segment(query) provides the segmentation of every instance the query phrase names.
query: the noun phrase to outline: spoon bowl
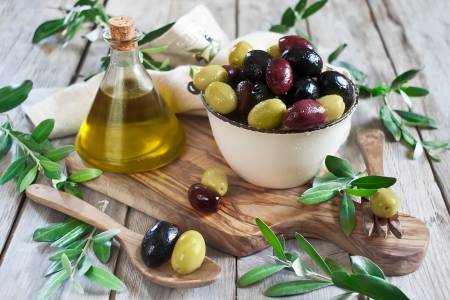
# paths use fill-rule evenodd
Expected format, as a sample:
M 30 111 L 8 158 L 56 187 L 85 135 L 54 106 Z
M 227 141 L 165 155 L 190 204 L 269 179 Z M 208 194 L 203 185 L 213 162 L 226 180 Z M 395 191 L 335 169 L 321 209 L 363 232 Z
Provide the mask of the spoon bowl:
M 218 280 L 221 274 L 221 267 L 208 257 L 205 258 L 200 268 L 187 275 L 180 274 L 173 270 L 170 261 L 156 268 L 150 268 L 143 263 L 140 252 L 143 235 L 134 232 L 126 228 L 93 206 L 71 195 L 54 189 L 48 186 L 37 184 L 33 184 L 26 189 L 26 193 L 29 198 L 38 203 L 69 215 L 104 231 L 112 229 L 119 229 L 120 231 L 114 238 L 119 242 L 131 260 L 132 264 L 138 272 L 151 281 L 161 285 L 173 288 L 192 288 L 206 286 Z

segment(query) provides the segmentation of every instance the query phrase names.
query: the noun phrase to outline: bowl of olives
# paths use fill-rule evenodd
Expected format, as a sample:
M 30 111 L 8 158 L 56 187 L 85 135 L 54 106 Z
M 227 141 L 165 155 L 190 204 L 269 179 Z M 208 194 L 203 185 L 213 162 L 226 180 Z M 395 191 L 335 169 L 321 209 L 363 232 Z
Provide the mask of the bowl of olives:
M 247 42 L 239 42 L 230 50 L 229 65 L 220 66 L 216 65 L 206 66 L 193 76 L 193 84 L 202 91 L 201 97 L 206 109 L 215 140 L 222 154 L 232 169 L 245 181 L 262 187 L 282 189 L 296 187 L 306 183 L 323 170 L 325 157 L 336 153 L 348 136 L 351 125 L 351 118 L 357 106 L 358 95 L 352 81 L 339 72 L 324 67 L 322 60 L 308 41 L 298 36 L 281 37 L 278 43 L 266 50 L 254 50 Z

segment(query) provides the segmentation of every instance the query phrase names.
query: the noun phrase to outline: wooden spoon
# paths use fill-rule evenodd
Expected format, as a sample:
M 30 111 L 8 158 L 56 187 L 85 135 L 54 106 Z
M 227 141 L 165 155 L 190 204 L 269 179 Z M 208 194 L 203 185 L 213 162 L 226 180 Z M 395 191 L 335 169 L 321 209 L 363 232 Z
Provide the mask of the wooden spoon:
M 171 266 L 170 261 L 157 268 L 148 268 L 141 259 L 140 248 L 143 236 L 126 228 L 93 206 L 71 195 L 54 189 L 48 186 L 37 184 L 29 186 L 26 190 L 26 193 L 29 198 L 36 202 L 71 216 L 100 229 L 104 231 L 111 229 L 120 229 L 120 231 L 115 237 L 127 253 L 134 267 L 145 277 L 151 281 L 161 285 L 173 288 L 192 288 L 206 286 L 218 280 L 221 274 L 221 267 L 209 258 L 205 258 L 200 268 L 187 275 L 182 275 L 173 270 Z

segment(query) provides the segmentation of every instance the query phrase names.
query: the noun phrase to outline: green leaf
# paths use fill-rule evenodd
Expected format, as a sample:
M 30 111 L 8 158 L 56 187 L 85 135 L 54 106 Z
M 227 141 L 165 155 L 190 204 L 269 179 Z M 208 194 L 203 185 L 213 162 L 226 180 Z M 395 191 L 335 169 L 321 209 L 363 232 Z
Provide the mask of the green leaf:
M 108 262 L 108 261 L 110 257 L 110 251 L 112 242 L 109 240 L 103 243 L 94 243 L 93 246 L 94 253 L 101 262 L 104 263 Z
M 21 172 L 17 180 L 16 189 L 16 190 L 19 194 L 20 186 L 21 183 L 25 177 L 30 171 L 33 167 L 37 166 L 34 164 L 30 164 Z
M 373 189 L 386 188 L 391 186 L 395 184 L 396 183 L 396 179 L 397 178 L 374 175 L 368 175 L 370 176 L 365 176 L 357 179 L 351 182 L 352 185 L 358 187 L 358 188 L 369 189 Z
M 383 105 L 380 109 L 380 116 L 382 120 L 383 125 L 391 134 L 396 141 L 400 141 L 401 137 L 402 136 L 400 127 L 398 126 L 396 122 L 394 122 L 393 117 L 389 109 L 386 105 Z
M 281 246 L 283 253 L 285 250 L 285 240 L 283 235 L 281 235 L 277 237 L 277 238 Z M 283 257 L 280 256 L 277 251 L 273 248 L 273 255 L 281 260 L 284 260 Z M 278 261 L 274 261 L 278 264 L 280 264 L 282 263 Z
M 47 139 L 46 139 L 38 145 L 41 147 L 39 152 L 45 155 L 47 153 L 55 149 L 52 143 Z
M 63 188 L 65 192 L 76 197 L 80 199 L 84 199 L 83 198 L 81 191 L 75 186 L 72 186 L 72 185 L 66 182 L 67 183 L 63 183 Z
M 76 183 L 88 181 L 93 179 L 99 176 L 103 173 L 100 169 L 88 168 L 87 169 L 83 169 L 70 175 L 68 179 L 69 181 L 76 182 Z
M 412 97 L 420 97 L 425 96 L 429 94 L 429 92 L 427 89 L 419 87 L 409 86 L 402 87 L 400 88 L 395 90 L 395 92 L 400 93 L 400 89 L 401 90 L 409 96 Z
M 35 180 L 37 173 L 37 165 L 36 165 L 30 169 L 28 173 L 24 176 L 20 183 L 19 190 L 20 194 L 21 193 Z
M 159 37 L 169 30 L 175 23 L 176 22 L 172 22 L 162 27 L 148 33 L 137 43 L 140 45 L 142 45 L 152 41 L 153 40 Z
M 107 288 L 111 290 L 122 292 L 127 291 L 126 287 L 121 280 L 116 277 L 116 276 L 105 270 L 92 265 L 91 267 L 84 275 L 92 281 Z
M 59 261 L 62 259 L 62 255 L 65 254 L 69 260 L 76 258 L 81 254 L 82 250 L 80 249 L 67 249 L 62 251 L 61 251 L 49 257 L 49 260 L 52 261 Z
M 287 27 L 292 27 L 295 25 L 296 19 L 296 15 L 293 9 L 289 7 L 284 13 L 281 20 L 281 25 L 283 25 Z
M 76 281 L 75 280 L 71 280 L 72 283 L 75 290 L 81 294 L 84 294 L 84 290 L 80 284 Z
M 294 9 L 300 16 L 304 10 L 305 9 L 307 4 L 307 0 L 300 0 L 296 5 Z
M 6 131 L 0 130 L 0 159 L 5 155 L 8 153 L 11 148 L 12 144 L 12 137 L 5 132 Z M 9 122 L 5 122 L 5 123 L 0 126 L 8 130 L 11 130 L 11 126 Z M 21 149 L 20 146 L 19 149 Z
M 51 223 L 42 228 L 39 228 L 34 231 L 33 238 L 34 242 L 52 242 L 60 238 L 84 222 L 74 218 L 70 218 L 65 221 L 61 223 Z
M 368 197 L 374 194 L 379 190 L 375 189 L 356 189 L 346 188 L 342 190 L 342 191 L 355 196 L 362 197 Z
M 391 90 L 387 84 L 383 82 L 377 85 L 373 88 L 372 89 L 372 96 L 375 97 L 382 95 L 384 95 L 389 94 L 389 93 Z
M 327 258 L 326 257 L 325 262 L 329 268 L 332 273 L 335 272 L 348 272 L 344 267 L 332 259 L 331 258 Z
M 402 97 L 402 98 L 408 107 L 409 108 L 413 107 L 412 106 L 412 102 L 410 98 L 408 96 L 404 91 L 401 90 L 399 91 Z
M 255 220 L 257 225 L 268 242 L 279 255 L 281 257 L 286 260 L 286 256 L 285 255 L 282 247 L 279 241 L 273 232 L 261 219 L 257 218 Z
M 398 110 L 394 110 L 402 119 L 411 122 L 423 122 L 425 126 L 429 126 L 436 129 L 440 127 L 438 125 L 435 120 L 425 116 L 408 111 Z
M 338 287 L 348 290 L 363 294 L 369 297 L 377 300 L 390 299 L 401 300 L 405 299 L 409 299 L 403 292 L 394 285 L 380 278 L 368 275 L 354 274 L 350 274 L 343 272 L 336 272 L 331 275 L 333 283 Z
M 84 235 L 93 227 L 88 224 L 84 223 L 80 225 L 73 229 L 62 237 L 51 244 L 51 247 L 64 247 L 74 242 L 80 238 Z
M 334 156 L 330 155 L 326 155 L 328 156 L 325 159 L 325 164 L 328 170 L 336 176 L 339 177 L 353 177 L 354 173 L 353 169 L 348 161 L 348 160 Z
M 49 171 L 55 172 L 56 171 L 60 171 L 62 168 L 62 166 L 56 163 L 49 161 L 41 160 L 40 163 L 42 167 Z
M 385 276 L 382 270 L 373 262 L 369 259 L 361 256 L 351 256 L 352 263 L 352 267 L 355 273 L 358 274 L 365 274 L 378 277 L 385 280 Z
M 55 34 L 64 30 L 66 26 L 64 23 L 65 18 L 60 18 L 62 19 L 57 19 L 45 22 L 40 25 L 39 25 L 34 34 L 32 42 L 35 44 L 39 43 L 39 42 L 45 38 Z
M 335 196 L 339 193 L 339 187 L 342 185 L 335 183 L 327 183 L 311 188 L 306 191 L 302 195 L 297 201 L 302 204 L 307 204 L 309 205 L 324 202 L 329 200 Z
M 43 121 L 32 131 L 31 136 L 37 143 L 40 143 L 47 139 L 54 127 L 55 120 L 53 119 L 47 119 Z
M 328 58 L 328 62 L 331 63 L 339 57 L 339 56 L 342 52 L 347 46 L 348 45 L 344 43 L 340 45 L 339 45 L 337 49 L 330 54 Z
M 344 192 L 342 198 L 340 205 L 340 223 L 342 228 L 344 232 L 347 236 L 350 236 L 355 226 L 356 222 L 356 216 L 354 204 L 351 198 L 348 194 L 347 192 Z M 344 189 L 344 191 L 347 190 L 348 189 Z
M 59 271 L 63 269 L 62 263 L 59 261 L 55 262 L 53 262 L 46 271 L 44 275 L 45 276 L 47 276 Z M 83 239 L 83 240 L 78 241 L 70 245 L 67 249 L 77 249 L 82 250 L 85 245 L 86 245 L 87 241 L 87 239 Z M 71 264 L 75 259 L 69 261 L 71 261 Z
M 269 31 L 274 32 L 280 33 L 283 34 L 288 32 L 289 28 L 287 26 L 280 24 L 278 25 L 272 25 L 270 29 L 269 30 Z
M 310 272 L 311 274 L 311 269 L 299 258 L 301 257 L 297 257 L 295 261 L 292 263 L 292 267 L 297 276 L 303 277 L 301 276 L 307 276 Z
M 438 162 L 441 162 L 441 157 L 437 154 L 433 153 L 431 149 L 427 148 L 426 147 L 426 151 L 430 157 L 431 157 Z
M 370 97 L 372 93 L 372 89 L 369 87 L 365 85 L 361 84 L 356 84 L 356 86 L 358 90 L 359 94 L 359 98 L 364 99 L 368 98 Z
M 395 78 L 391 84 L 391 89 L 395 89 L 399 86 L 405 83 L 416 76 L 420 71 L 421 70 L 417 70 L 413 69 L 403 73 L 396 78 Z
M 28 157 L 24 156 L 19 158 L 9 165 L 0 178 L 0 184 L 5 184 L 5 183 L 19 175 L 22 171 L 24 169 L 27 158 Z
M 415 147 L 414 146 L 413 158 L 414 160 L 420 157 L 423 153 L 423 146 L 421 142 L 419 141 L 417 141 Z
M 50 298 L 54 293 L 63 283 L 69 276 L 69 274 L 64 270 L 63 270 L 59 272 L 50 277 L 41 288 L 38 292 L 34 299 L 35 300 L 45 300 Z
M 163 70 L 164 69 L 168 66 L 169 62 L 169 59 L 168 58 L 164 60 L 161 64 L 159 68 L 159 70 Z M 211 56 L 210 59 L 212 59 Z
M 110 229 L 110 230 L 103 232 L 100 233 L 93 237 L 92 242 L 95 243 L 102 244 L 109 240 L 111 240 L 114 236 L 120 232 L 120 230 L 118 229 Z
M 92 262 L 88 255 L 84 255 L 79 261 L 76 267 L 77 267 L 77 275 L 81 276 L 85 274 L 89 269 L 92 265 Z M 95 249 L 94 250 L 95 252 Z
M 367 77 L 367 75 L 353 65 L 347 62 L 336 60 L 334 62 L 333 60 L 333 65 L 340 67 L 342 67 L 346 69 L 350 72 L 352 77 L 354 78 L 356 82 L 360 82 L 360 83 L 364 82 Z
M 331 275 L 331 272 L 329 268 L 325 262 L 308 241 L 300 234 L 296 232 L 295 235 L 298 242 L 307 254 L 320 266 L 323 271 L 329 275 Z
M 168 46 L 163 46 L 161 47 L 152 48 L 144 49 L 140 49 L 141 52 L 146 53 L 160 53 L 165 51 L 166 49 L 167 51 Z
M 63 174 L 58 172 L 52 171 L 48 171 L 48 170 L 44 168 L 43 171 L 44 175 L 49 178 L 53 180 L 60 180 L 61 176 L 59 175 Z
M 430 147 L 435 150 L 443 148 L 450 149 L 450 142 L 434 141 L 422 141 L 422 144 L 427 147 Z
M 333 297 L 328 300 L 346 300 L 359 295 L 357 294 L 359 293 L 350 292 L 346 292 L 348 293 L 341 294 Z
M 273 265 L 267 265 L 255 268 L 255 269 L 249 271 L 242 276 L 236 283 L 237 287 L 241 287 L 254 283 L 272 275 L 273 274 L 281 270 L 286 266 L 284 265 L 280 265 L 277 264 Z
M 327 2 L 327 0 L 322 0 L 314 3 L 307 8 L 305 10 L 301 18 L 304 19 L 305 19 L 312 15 L 322 8 Z
M 321 185 L 330 184 L 337 184 L 344 188 L 346 186 L 355 178 L 351 177 L 345 177 L 341 178 L 337 177 L 331 173 L 329 172 L 327 173 L 321 177 L 316 177 L 313 182 L 313 187 L 316 187 Z
M 31 150 L 36 152 L 40 151 L 40 147 L 38 143 L 28 134 L 18 134 L 17 137 L 25 146 Z
M 63 159 L 69 155 L 71 153 L 75 151 L 75 147 L 71 145 L 66 145 L 50 151 L 43 155 L 53 161 L 59 161 Z
M 416 144 L 416 139 L 406 128 L 402 126 L 401 128 L 402 136 L 406 142 L 412 146 L 415 146 Z
M 0 113 L 3 113 L 12 109 L 18 106 L 27 99 L 28 95 L 31 90 L 33 86 L 33 82 L 29 80 L 25 80 L 25 81 L 18 85 L 11 86 L 7 86 L 0 89 Z
M 324 281 L 316 280 L 298 280 L 296 281 L 286 282 L 275 285 L 269 288 L 265 293 L 266 296 L 270 297 L 285 296 L 303 294 L 309 292 L 328 286 L 332 285 L 332 283 Z
M 71 264 L 66 254 L 63 253 L 61 257 L 61 262 L 64 268 L 69 275 L 73 274 L 72 273 L 72 269 Z

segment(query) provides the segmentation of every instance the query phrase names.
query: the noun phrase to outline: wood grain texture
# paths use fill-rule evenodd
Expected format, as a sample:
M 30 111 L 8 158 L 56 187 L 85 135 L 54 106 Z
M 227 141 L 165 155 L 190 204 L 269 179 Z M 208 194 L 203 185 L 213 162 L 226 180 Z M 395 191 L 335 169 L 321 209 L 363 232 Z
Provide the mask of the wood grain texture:
M 277 190 L 258 187 L 243 181 L 230 169 L 220 154 L 207 121 L 205 117 L 184 116 L 180 118 L 186 132 L 187 142 L 185 151 L 179 158 L 170 164 L 154 171 L 134 174 L 119 174 L 105 173 L 97 179 L 85 183 L 88 187 L 115 198 L 119 201 L 156 218 L 174 223 L 184 230 L 193 229 L 200 231 L 208 244 L 227 253 L 238 256 L 250 255 L 269 246 L 254 222 L 255 217 L 259 217 L 274 230 L 276 234 L 284 234 L 287 239 L 293 238 L 296 231 L 307 237 L 314 237 L 333 242 L 354 255 L 363 255 L 375 261 L 387 274 L 402 275 L 416 270 L 425 256 L 429 237 L 428 229 L 422 221 L 407 215 L 401 215 L 403 228 L 409 233 L 404 239 L 400 240 L 394 238 L 384 239 L 366 237 L 362 229 L 361 215 L 357 214 L 356 230 L 348 238 L 341 229 L 339 218 L 340 197 L 336 197 L 327 202 L 314 205 L 301 205 L 296 201 L 308 187 L 304 186 L 287 190 Z M 187 198 L 187 189 L 193 184 L 199 182 L 204 170 L 213 165 L 220 166 L 228 176 L 229 189 L 220 212 L 207 215 L 195 211 L 190 205 Z M 88 166 L 74 153 L 67 158 L 66 164 L 70 174 Z M 360 211 L 358 202 L 355 210 Z

